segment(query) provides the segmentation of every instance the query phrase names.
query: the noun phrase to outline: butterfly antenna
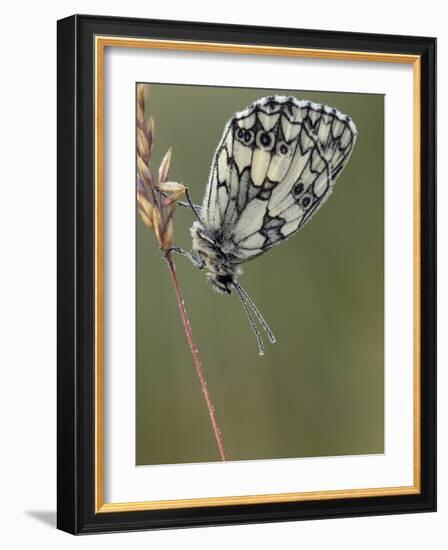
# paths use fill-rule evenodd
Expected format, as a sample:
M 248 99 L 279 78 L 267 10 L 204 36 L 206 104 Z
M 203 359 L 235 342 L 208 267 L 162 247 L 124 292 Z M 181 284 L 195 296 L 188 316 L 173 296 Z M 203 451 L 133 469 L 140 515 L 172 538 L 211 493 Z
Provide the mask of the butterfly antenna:
M 255 304 L 247 293 L 238 283 L 233 283 L 239 295 L 249 304 L 258 320 L 263 327 L 267 335 L 270 342 L 272 343 L 276 343 L 276 339 L 271 329 L 259 310 L 258 309 Z
M 257 340 L 259 355 L 264 355 L 264 346 L 262 338 L 253 318 L 248 305 L 242 292 L 241 286 L 240 288 L 238 284 L 234 285 L 240 300 L 246 313 L 251 327 L 254 333 Z

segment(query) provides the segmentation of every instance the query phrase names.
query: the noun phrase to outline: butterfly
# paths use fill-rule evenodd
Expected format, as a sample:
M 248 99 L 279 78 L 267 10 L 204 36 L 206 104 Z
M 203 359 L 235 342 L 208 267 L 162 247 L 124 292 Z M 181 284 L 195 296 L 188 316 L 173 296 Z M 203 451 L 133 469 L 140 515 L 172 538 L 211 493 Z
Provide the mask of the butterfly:
M 207 280 L 217 292 L 230 294 L 234 289 L 243 306 L 258 343 L 259 354 L 264 355 L 264 343 L 255 321 L 254 316 L 263 328 L 270 342 L 275 344 L 274 334 L 257 307 L 238 281 L 242 272 L 241 265 L 267 252 L 273 247 L 282 243 L 305 226 L 331 195 L 336 180 L 347 163 L 356 141 L 357 129 L 351 118 L 332 107 L 288 96 L 275 95 L 258 99 L 240 112 L 235 113 L 227 123 L 213 158 L 202 206 L 194 205 L 187 193 L 188 203 L 197 217 L 191 228 L 192 253 L 176 248 L 170 249 L 186 256 L 200 269 L 207 269 Z

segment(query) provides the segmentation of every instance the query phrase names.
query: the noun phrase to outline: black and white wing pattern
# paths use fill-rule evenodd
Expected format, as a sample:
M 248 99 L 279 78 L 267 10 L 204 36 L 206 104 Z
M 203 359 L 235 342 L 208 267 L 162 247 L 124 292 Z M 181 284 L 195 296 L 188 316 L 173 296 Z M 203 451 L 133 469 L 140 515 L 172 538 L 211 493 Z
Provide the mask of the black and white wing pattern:
M 232 117 L 225 127 L 223 135 L 214 156 L 201 214 L 202 223 L 221 246 L 222 250 L 233 258 L 233 263 L 241 263 L 261 254 L 289 237 L 305 225 L 329 197 L 337 178 L 346 164 L 354 147 L 357 133 L 355 125 L 350 117 L 329 106 L 301 100 L 288 96 L 272 96 L 260 99 Z

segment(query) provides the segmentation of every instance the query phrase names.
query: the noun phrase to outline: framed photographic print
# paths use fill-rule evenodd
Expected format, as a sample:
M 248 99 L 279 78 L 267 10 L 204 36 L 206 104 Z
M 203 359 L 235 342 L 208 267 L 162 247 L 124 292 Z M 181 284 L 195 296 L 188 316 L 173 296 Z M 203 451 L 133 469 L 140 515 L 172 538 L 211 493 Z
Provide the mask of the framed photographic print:
M 58 528 L 74 534 L 146 529 L 434 511 L 436 506 L 435 429 L 435 39 L 429 38 L 84 16 L 72 16 L 58 22 Z

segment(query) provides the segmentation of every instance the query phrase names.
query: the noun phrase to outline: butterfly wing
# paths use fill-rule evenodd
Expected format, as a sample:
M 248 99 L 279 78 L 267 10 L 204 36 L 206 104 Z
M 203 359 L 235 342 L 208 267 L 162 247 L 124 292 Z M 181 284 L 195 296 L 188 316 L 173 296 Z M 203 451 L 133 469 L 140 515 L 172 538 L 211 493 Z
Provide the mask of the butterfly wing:
M 283 96 L 272 96 L 256 101 L 243 111 L 235 114 L 227 124 L 213 160 L 201 214 L 205 226 L 216 241 L 221 243 L 222 251 L 232 256 L 234 263 L 244 262 L 265 252 L 273 246 L 282 242 L 306 224 L 330 196 L 335 182 L 348 160 L 356 140 L 356 128 L 351 118 L 328 106 Z

